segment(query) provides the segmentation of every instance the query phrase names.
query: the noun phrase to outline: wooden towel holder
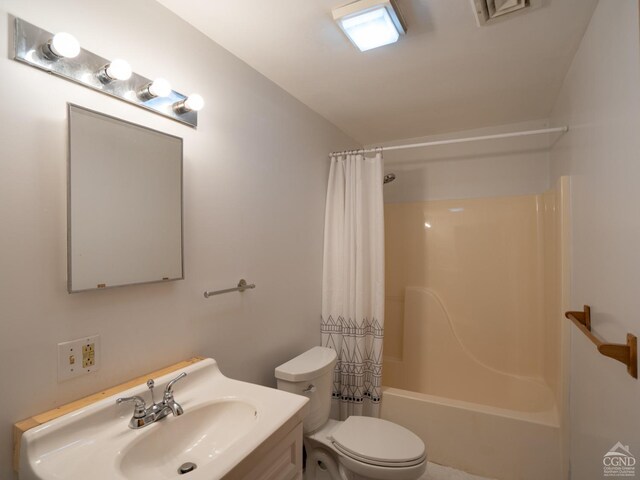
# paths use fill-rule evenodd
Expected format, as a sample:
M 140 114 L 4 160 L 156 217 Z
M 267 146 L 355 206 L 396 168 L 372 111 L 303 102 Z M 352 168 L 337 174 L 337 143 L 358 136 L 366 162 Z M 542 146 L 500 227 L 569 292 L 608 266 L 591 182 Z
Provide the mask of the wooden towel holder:
M 627 344 L 619 344 L 605 343 L 596 337 L 591 330 L 591 325 L 590 306 L 585 305 L 583 312 L 570 311 L 565 313 L 565 316 L 575 324 L 596 346 L 599 352 L 604 355 L 614 359 L 626 365 L 628 373 L 634 378 L 638 379 L 637 356 L 637 337 L 629 332 L 627 335 Z

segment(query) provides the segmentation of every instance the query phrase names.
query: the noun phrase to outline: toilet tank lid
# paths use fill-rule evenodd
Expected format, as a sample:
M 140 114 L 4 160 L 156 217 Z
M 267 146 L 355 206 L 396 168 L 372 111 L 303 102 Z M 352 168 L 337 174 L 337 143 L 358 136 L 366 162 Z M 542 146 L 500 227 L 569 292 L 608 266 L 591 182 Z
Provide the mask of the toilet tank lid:
M 331 348 L 316 346 L 279 366 L 275 370 L 275 377 L 279 379 L 294 382 L 310 380 L 333 370 L 337 357 L 335 350 Z

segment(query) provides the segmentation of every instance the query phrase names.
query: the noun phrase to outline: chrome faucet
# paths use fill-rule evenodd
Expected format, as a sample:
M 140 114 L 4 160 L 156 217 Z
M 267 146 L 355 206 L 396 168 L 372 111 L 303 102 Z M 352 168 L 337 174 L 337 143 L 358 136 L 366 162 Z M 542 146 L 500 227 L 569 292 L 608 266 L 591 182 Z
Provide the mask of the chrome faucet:
M 126 397 L 117 399 L 116 404 L 121 404 L 125 402 L 134 402 L 134 412 L 129 424 L 129 428 L 138 429 L 162 419 L 171 413 L 175 416 L 179 416 L 183 414 L 183 408 L 175 401 L 173 393 L 173 387 L 176 382 L 187 376 L 187 373 L 183 372 L 178 376 L 170 381 L 167 385 L 164 392 L 162 402 L 156 403 L 154 399 L 154 388 L 155 384 L 152 378 L 147 381 L 147 385 L 151 393 L 151 399 L 152 405 L 147 408 L 145 400 L 139 396 Z

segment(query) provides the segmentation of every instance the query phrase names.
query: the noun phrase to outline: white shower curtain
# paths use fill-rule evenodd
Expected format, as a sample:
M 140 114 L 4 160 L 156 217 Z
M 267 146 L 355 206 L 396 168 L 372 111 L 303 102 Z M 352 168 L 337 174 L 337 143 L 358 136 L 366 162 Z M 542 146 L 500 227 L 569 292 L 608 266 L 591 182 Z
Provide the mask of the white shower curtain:
M 326 205 L 324 243 L 322 317 L 321 327 L 322 345 L 335 349 L 338 355 L 338 361 L 334 372 L 332 416 L 344 419 L 351 415 L 379 416 L 381 396 L 382 350 L 384 315 L 384 231 L 383 208 L 383 165 L 381 152 L 373 158 L 366 158 L 359 154 L 332 157 Z

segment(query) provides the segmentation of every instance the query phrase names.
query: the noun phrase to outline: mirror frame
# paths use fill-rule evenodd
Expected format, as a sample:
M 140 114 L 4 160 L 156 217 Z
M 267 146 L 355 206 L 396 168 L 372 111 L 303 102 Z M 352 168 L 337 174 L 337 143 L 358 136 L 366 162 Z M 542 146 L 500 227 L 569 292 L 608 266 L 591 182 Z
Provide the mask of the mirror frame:
M 67 102 L 67 149 L 67 287 L 68 293 L 76 293 L 88 291 L 101 290 L 136 285 L 159 283 L 165 283 L 171 281 L 184 280 L 185 276 L 184 253 L 184 139 L 180 137 L 158 130 L 151 128 L 72 103 Z M 114 285 L 97 286 L 93 288 L 74 290 L 72 287 L 72 241 L 71 208 L 72 204 L 71 191 L 71 147 L 72 143 L 71 120 L 71 109 L 77 109 L 114 121 L 178 140 L 180 145 L 180 251 L 181 273 L 179 277 L 136 282 Z

